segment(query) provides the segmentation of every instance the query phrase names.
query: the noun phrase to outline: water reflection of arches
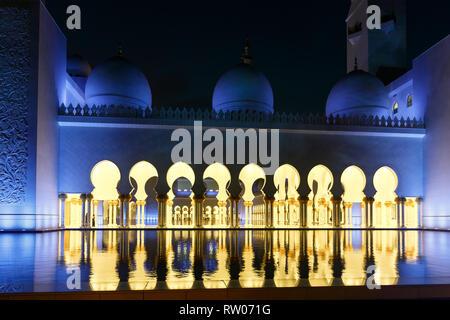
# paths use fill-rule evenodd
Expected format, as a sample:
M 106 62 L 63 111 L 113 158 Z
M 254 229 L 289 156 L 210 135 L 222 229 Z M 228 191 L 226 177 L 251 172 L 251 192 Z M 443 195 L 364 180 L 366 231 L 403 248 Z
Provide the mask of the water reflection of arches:
M 399 258 L 399 249 L 401 253 L 402 248 L 399 248 L 399 238 L 398 238 L 401 233 L 397 232 L 392 232 L 385 230 L 375 230 L 369 234 L 373 242 L 372 246 L 373 250 L 373 256 L 371 260 L 376 265 L 375 280 L 378 285 L 396 285 L 399 277 L 397 265 Z
M 94 201 L 93 216 L 94 221 L 98 219 L 98 205 L 101 204 L 103 219 L 103 226 L 116 227 L 118 226 L 117 222 L 119 201 L 118 200 L 119 194 L 117 188 L 121 178 L 120 170 L 112 161 L 104 160 L 95 165 L 91 172 L 91 182 L 94 187 L 92 193 Z
M 137 231 L 121 232 L 113 230 L 88 232 L 68 231 L 61 234 L 58 251 L 61 265 L 73 267 L 83 266 L 82 270 L 89 278 L 90 287 L 92 291 L 115 290 L 128 284 L 131 290 L 149 289 L 165 287 L 171 289 L 190 289 L 194 284 L 194 279 L 202 279 L 205 288 L 226 288 L 232 277 L 244 288 L 261 287 L 265 284 L 273 284 L 278 287 L 290 287 L 303 284 L 299 280 L 300 275 L 312 286 L 328 286 L 335 282 L 344 285 L 364 285 L 368 276 L 366 270 L 369 265 L 376 265 L 376 281 L 382 285 L 396 284 L 399 279 L 399 265 L 418 261 L 421 257 L 421 231 L 410 231 L 374 230 L 370 231 L 350 230 L 280 230 L 268 231 L 262 230 L 228 231 L 224 230 L 202 231 L 187 230 L 165 231 Z M 238 263 L 238 276 L 232 276 L 231 259 Z M 199 264 L 203 267 L 195 269 L 195 263 Z M 165 283 L 156 283 L 157 278 Z M 262 260 L 257 257 L 267 257 Z M 119 283 L 120 279 L 125 283 Z
M 261 288 L 264 284 L 264 278 L 262 272 L 258 270 L 255 270 L 254 264 L 255 258 L 253 243 L 256 236 L 261 235 L 257 233 L 262 231 L 253 231 L 245 230 L 239 234 L 244 236 L 243 242 L 243 246 L 241 254 L 242 258 L 242 264 L 241 271 L 239 275 L 239 283 L 241 287 L 246 288 Z
M 183 230 L 170 232 L 170 231 L 165 233 L 165 239 L 167 259 L 167 277 L 166 284 L 169 289 L 188 289 L 192 288 L 194 281 L 193 269 L 195 249 L 194 242 L 195 244 L 195 233 L 191 231 Z
M 245 227 L 256 226 L 264 226 L 263 222 L 264 218 L 264 206 L 262 205 L 263 197 L 262 189 L 264 186 L 266 179 L 265 173 L 263 169 L 256 164 L 251 163 L 245 166 L 241 171 L 239 175 L 239 180 L 241 181 L 244 191 L 242 195 L 243 202 L 244 206 L 244 223 Z M 262 185 L 256 191 L 260 194 L 258 198 L 255 197 L 255 194 L 253 189 L 254 185 L 258 180 L 262 180 Z
M 205 240 L 211 239 L 210 244 L 215 243 L 215 252 L 212 252 L 213 249 L 212 246 L 208 246 L 204 249 L 208 252 L 204 255 L 211 256 L 211 260 L 216 260 L 212 264 L 215 268 L 215 270 L 211 272 L 211 269 L 207 268 L 208 272 L 205 273 L 203 281 L 205 288 L 220 288 L 227 287 L 229 283 L 230 279 L 230 275 L 228 270 L 228 266 L 229 252 L 227 248 L 227 231 L 223 230 L 212 231 L 206 232 Z
M 119 261 L 119 254 L 117 248 L 118 242 L 119 240 L 117 231 L 110 230 L 101 232 L 102 247 L 98 248 L 98 242 L 94 240 L 93 243 L 94 245 L 90 256 L 91 258 L 91 272 L 89 282 L 92 290 L 97 291 L 113 291 L 117 290 L 120 280 L 117 270 L 117 264 Z
M 308 176 L 308 185 L 311 191 L 308 197 L 309 199 L 307 206 L 307 225 L 317 227 L 332 227 L 332 208 L 331 199 L 332 197 L 331 190 L 334 180 L 331 171 L 323 165 L 318 165 L 311 170 Z
M 167 209 L 167 226 L 172 227 L 193 227 L 194 223 L 190 208 L 194 206 L 193 199 L 193 194 L 191 189 L 195 182 L 195 174 L 191 166 L 182 162 L 177 162 L 171 166 L 167 172 L 166 179 L 170 189 L 168 193 Z M 182 214 L 181 224 L 176 224 L 174 217 L 174 206 L 180 205 L 182 208 L 181 216 Z M 184 210 L 186 206 L 187 210 Z
M 365 262 L 367 254 L 365 249 L 371 250 L 371 248 L 360 242 L 360 232 L 356 232 L 357 236 L 356 237 L 354 231 L 350 230 L 344 230 L 342 231 L 335 231 L 340 233 L 339 243 L 334 244 L 340 247 L 340 253 L 342 256 L 345 267 L 342 271 L 342 283 L 346 286 L 361 286 L 365 284 L 367 275 Z
M 150 163 L 146 161 L 141 161 L 134 165 L 130 171 L 129 175 L 129 179 L 130 183 L 133 188 L 130 194 L 133 194 L 136 199 L 136 212 L 135 219 L 137 227 L 141 227 L 145 225 L 145 214 L 146 202 L 149 195 L 145 189 L 147 182 L 153 178 L 158 178 L 158 173 L 156 168 Z M 131 220 L 133 216 L 129 215 L 127 218 Z M 128 221 L 127 223 L 130 227 L 131 224 Z
M 134 254 L 134 263 L 130 266 L 130 270 L 128 282 L 129 286 L 131 290 L 149 290 L 155 288 L 157 282 L 156 278 L 149 273 L 146 268 L 146 262 L 148 258 L 147 253 L 145 246 L 145 231 L 139 230 L 136 234 L 136 246 Z M 127 235 L 128 240 L 130 235 Z
M 374 198 L 374 205 L 373 226 L 380 228 L 396 228 L 398 225 L 397 209 L 396 202 L 397 196 L 395 192 L 398 185 L 398 179 L 394 170 L 389 167 L 385 166 L 376 171 L 373 180 L 374 187 L 376 191 Z
M 360 209 L 364 207 L 364 197 L 365 199 L 364 189 L 366 185 L 366 178 L 364 172 L 359 167 L 352 165 L 344 170 L 341 176 L 341 183 L 344 190 L 342 197 L 342 215 L 341 220 L 339 224 L 345 227 L 349 227 L 353 225 L 353 214 L 355 210 L 355 204 L 359 206 L 360 215 L 358 216 L 360 217 L 364 216 Z
M 210 208 L 209 211 L 204 213 L 204 217 L 208 219 L 207 222 L 210 227 L 222 227 L 229 226 L 231 222 L 227 209 L 228 203 L 227 201 L 228 197 L 227 187 L 231 180 L 231 175 L 228 169 L 225 165 L 218 163 L 213 163 L 206 168 L 203 174 L 203 179 L 207 189 L 206 195 L 205 206 Z
M 292 166 L 286 163 L 277 169 L 274 175 L 274 184 L 277 189 L 275 195 L 274 210 L 274 226 L 290 226 L 297 227 L 299 226 L 300 212 L 300 208 L 298 200 L 298 194 L 297 190 L 300 185 L 300 176 L 297 170 Z
M 274 273 L 274 282 L 277 287 L 292 287 L 297 285 L 299 280 L 299 276 L 298 272 L 299 268 L 300 250 L 301 243 L 300 242 L 300 233 L 290 230 L 277 230 L 273 232 L 273 255 L 275 264 L 277 267 Z

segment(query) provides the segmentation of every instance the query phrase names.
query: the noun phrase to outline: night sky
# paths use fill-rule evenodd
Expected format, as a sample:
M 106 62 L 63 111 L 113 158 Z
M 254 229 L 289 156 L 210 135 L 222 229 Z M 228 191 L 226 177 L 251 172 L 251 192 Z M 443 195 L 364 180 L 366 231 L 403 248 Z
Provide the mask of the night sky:
M 215 83 L 222 74 L 240 61 L 246 34 L 248 34 L 255 67 L 266 75 L 274 90 L 275 110 L 293 112 L 323 112 L 328 94 L 333 85 L 346 71 L 346 38 L 345 21 L 351 0 L 307 1 L 273 1 L 269 3 L 260 1 L 153 1 L 131 0 L 124 1 L 104 0 L 46 0 L 47 7 L 68 39 L 68 54 L 79 53 L 93 66 L 112 56 L 117 55 L 119 43 L 123 44 L 124 56 L 142 69 L 148 77 L 152 91 L 154 106 L 193 107 L 209 108 Z M 449 9 L 450 1 L 444 0 L 430 1 L 408 0 L 408 56 L 410 60 L 450 33 Z M 69 31 L 66 27 L 66 8 L 72 4 L 80 5 L 82 12 L 82 30 Z

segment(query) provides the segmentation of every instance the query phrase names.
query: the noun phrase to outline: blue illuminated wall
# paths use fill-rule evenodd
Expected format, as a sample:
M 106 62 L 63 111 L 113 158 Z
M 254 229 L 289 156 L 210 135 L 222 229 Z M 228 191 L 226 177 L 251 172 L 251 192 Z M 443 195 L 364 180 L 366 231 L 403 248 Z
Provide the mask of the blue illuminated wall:
M 57 190 L 58 176 L 58 140 L 57 109 L 63 98 L 66 85 L 66 61 L 67 57 L 66 38 L 58 27 L 45 7 L 41 4 L 40 11 L 39 36 L 39 74 L 37 128 L 36 190 L 36 229 L 56 227 L 58 222 Z
M 414 79 L 414 98 L 417 104 L 426 109 L 425 116 L 427 134 L 425 139 L 424 150 L 424 186 L 425 194 L 424 211 L 425 217 L 424 221 L 427 226 L 450 228 L 450 130 L 450 37 L 449 35 L 413 61 Z
M 56 25 L 40 1 L 3 1 L 0 7 L 0 34 L 7 39 L 0 48 L 0 67 L 2 71 L 0 77 L 0 112 L 1 116 L 0 141 L 0 229 L 16 230 L 41 228 L 55 226 L 57 210 L 57 144 L 57 129 L 55 113 L 63 90 L 62 75 L 65 70 L 65 39 L 59 32 Z

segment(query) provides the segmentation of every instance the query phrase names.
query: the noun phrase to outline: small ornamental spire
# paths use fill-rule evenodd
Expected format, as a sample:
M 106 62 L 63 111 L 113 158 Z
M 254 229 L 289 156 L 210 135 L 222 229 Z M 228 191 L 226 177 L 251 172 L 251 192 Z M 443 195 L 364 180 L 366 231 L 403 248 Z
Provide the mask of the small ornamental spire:
M 241 57 L 241 60 L 243 64 L 251 65 L 252 63 L 252 58 L 249 54 L 249 48 L 250 48 L 249 44 L 248 35 L 246 37 L 246 42 L 244 47 L 244 51 Z
M 354 71 L 357 71 L 358 69 L 358 61 L 356 56 L 355 58 L 354 67 Z

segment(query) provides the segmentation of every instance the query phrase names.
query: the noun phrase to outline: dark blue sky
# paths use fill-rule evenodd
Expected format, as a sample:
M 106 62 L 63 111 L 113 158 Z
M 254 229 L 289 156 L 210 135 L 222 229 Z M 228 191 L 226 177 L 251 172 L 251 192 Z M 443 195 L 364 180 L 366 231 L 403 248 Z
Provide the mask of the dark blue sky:
M 267 76 L 273 88 L 276 109 L 280 111 L 307 112 L 323 112 L 327 96 L 332 86 L 346 71 L 346 42 L 345 19 L 349 9 L 350 0 L 308 1 L 197 1 L 85 0 L 46 0 L 47 6 L 58 24 L 67 36 L 69 53 L 80 53 L 94 66 L 107 58 L 117 54 L 119 42 L 123 44 L 124 56 L 140 67 L 148 77 L 152 90 L 154 106 L 185 106 L 210 107 L 213 88 L 220 75 L 239 62 L 246 34 L 248 34 L 255 66 Z M 450 29 L 449 0 L 428 1 L 408 0 L 408 55 L 410 60 L 449 34 Z M 82 12 L 82 31 L 70 31 L 65 27 L 66 7 L 72 4 L 80 5 Z

